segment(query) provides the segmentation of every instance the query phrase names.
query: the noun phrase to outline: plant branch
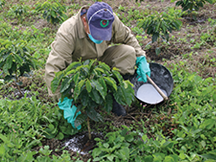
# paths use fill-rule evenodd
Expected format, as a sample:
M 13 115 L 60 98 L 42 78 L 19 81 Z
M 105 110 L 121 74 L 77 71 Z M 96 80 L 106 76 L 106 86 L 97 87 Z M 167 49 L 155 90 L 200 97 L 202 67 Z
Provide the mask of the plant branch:
M 91 130 L 90 126 L 89 117 L 87 117 L 87 124 L 88 128 L 89 140 L 91 140 Z

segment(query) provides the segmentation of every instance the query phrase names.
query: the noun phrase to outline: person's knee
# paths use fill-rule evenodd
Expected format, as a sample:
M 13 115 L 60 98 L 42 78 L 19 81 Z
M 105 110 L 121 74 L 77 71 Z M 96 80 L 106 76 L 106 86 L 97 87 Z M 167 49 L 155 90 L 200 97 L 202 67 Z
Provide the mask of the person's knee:
M 133 76 L 134 72 L 135 69 L 134 68 L 136 60 L 136 56 L 135 49 L 132 47 L 128 45 L 119 45 L 119 53 L 118 58 L 117 56 L 115 60 L 114 58 L 115 63 L 114 67 L 115 66 L 120 69 L 121 74 L 132 74 Z
M 120 50 L 125 52 L 122 53 L 127 54 L 131 56 L 134 56 L 135 58 L 135 51 L 134 47 L 127 45 L 119 45 L 119 46 L 121 49 Z

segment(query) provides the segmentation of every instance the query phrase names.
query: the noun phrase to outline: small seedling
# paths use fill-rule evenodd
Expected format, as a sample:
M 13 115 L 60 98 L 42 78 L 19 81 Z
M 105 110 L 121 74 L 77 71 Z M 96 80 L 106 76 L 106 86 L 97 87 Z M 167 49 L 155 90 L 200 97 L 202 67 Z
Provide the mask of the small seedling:
M 66 11 L 66 7 L 62 5 L 58 2 L 53 2 L 49 0 L 50 1 L 45 1 L 43 4 L 39 3 L 37 3 L 36 8 L 36 10 L 42 12 L 43 18 L 47 20 L 47 22 L 51 22 L 50 23 L 55 25 L 60 22 L 64 21 L 67 17 L 65 13 Z
M 182 23 L 177 17 L 170 15 L 165 12 L 160 13 L 156 12 L 156 13 L 139 20 L 138 25 L 139 27 L 143 28 L 146 33 L 152 36 L 152 43 L 156 42 L 156 40 L 159 46 L 160 42 L 160 37 L 164 42 L 164 39 L 167 43 L 169 40 L 169 33 L 171 33 L 173 29 L 174 30 L 179 30 Z M 159 48 L 156 48 L 156 53 L 158 53 Z
M 211 4 L 213 4 L 213 1 L 211 0 L 180 0 L 176 2 L 176 6 L 181 6 L 183 11 L 188 11 L 188 13 L 190 13 L 195 10 L 196 11 L 198 11 L 200 7 L 204 7 L 202 6 L 207 2 Z M 171 2 L 174 2 L 174 0 L 171 0 Z
M 37 69 L 38 65 L 37 66 L 37 61 L 31 56 L 32 52 L 31 46 L 30 48 L 25 41 L 20 41 L 14 42 L 7 40 L 6 41 L 2 39 L 0 42 L 1 42 L 0 47 L 0 69 L 3 71 L 2 74 L 4 76 L 4 80 L 7 81 L 14 79 L 16 83 L 18 89 L 21 96 L 23 95 L 20 89 L 20 85 L 22 85 L 22 82 L 19 82 L 19 77 L 22 76 L 31 71 L 31 69 Z

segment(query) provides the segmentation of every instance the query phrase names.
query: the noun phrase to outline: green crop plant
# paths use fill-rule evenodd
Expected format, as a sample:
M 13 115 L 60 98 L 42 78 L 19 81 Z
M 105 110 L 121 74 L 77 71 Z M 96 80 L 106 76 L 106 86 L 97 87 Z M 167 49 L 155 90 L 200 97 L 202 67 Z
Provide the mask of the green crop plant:
M 188 13 L 190 13 L 195 10 L 196 11 L 198 11 L 200 7 L 203 7 L 206 2 L 211 3 L 209 4 L 213 4 L 213 1 L 211 0 L 181 0 L 177 1 L 175 5 L 177 6 L 181 6 L 183 11 L 188 11 Z M 176 2 L 173 0 L 171 0 L 171 2 Z
M 98 147 L 93 150 L 92 155 L 94 157 L 93 161 L 105 161 L 109 162 L 116 161 L 135 161 L 135 162 L 148 160 L 143 156 L 142 158 L 141 154 L 142 155 L 141 151 L 144 143 L 143 142 L 136 132 L 131 132 L 129 127 L 123 126 L 122 125 L 123 129 L 122 130 L 118 130 L 114 132 L 110 132 L 105 135 L 105 140 L 103 140 L 98 138 L 94 139 L 97 141 L 97 146 Z
M 5 4 L 5 0 L 0 0 L 0 6 L 2 9 Z
M 39 3 L 36 4 L 36 8 L 35 9 L 40 12 L 42 12 L 43 18 L 47 20 L 47 22 L 49 22 L 55 25 L 60 22 L 64 21 L 67 17 L 66 13 L 65 15 L 66 9 L 66 7 L 62 5 L 58 2 L 54 2 L 50 0 L 49 1 L 45 1 L 43 4 Z
M 21 40 L 16 42 L 8 41 L 10 40 L 5 40 L 1 39 L 0 42 L 0 70 L 2 70 L 2 74 L 0 75 L 4 76 L 4 80 L 7 81 L 14 79 L 21 96 L 23 95 L 20 88 L 20 85 L 22 85 L 22 82 L 19 82 L 19 77 L 27 74 L 33 69 L 37 69 L 38 65 L 37 66 L 37 61 L 32 57 L 33 49 L 29 46 L 28 46 L 26 41 Z
M 51 84 L 51 89 L 54 93 L 60 86 L 61 100 L 62 100 L 66 97 L 75 101 L 72 104 L 77 106 L 77 110 L 82 112 L 78 116 L 75 121 L 75 127 L 76 127 L 83 123 L 87 118 L 87 122 L 89 134 L 89 139 L 91 139 L 91 133 L 90 129 L 89 118 L 97 122 L 99 121 L 103 121 L 102 115 L 95 111 L 99 108 L 109 113 L 112 110 L 113 100 L 114 99 L 119 103 L 123 105 L 131 105 L 134 98 L 134 91 L 131 84 L 129 80 L 124 80 L 116 67 L 112 69 L 106 64 L 102 62 L 94 60 L 87 60 L 82 62 L 80 61 L 71 63 L 65 70 L 57 72 Z M 71 92 L 72 88 L 74 90 Z
M 178 18 L 179 17 L 175 16 L 165 13 L 167 12 L 163 12 L 159 13 L 157 12 L 153 14 L 146 17 L 142 19 L 139 19 L 138 26 L 144 29 L 145 32 L 146 30 L 146 33 L 152 36 L 152 43 L 156 42 L 157 40 L 158 46 L 160 42 L 160 38 L 161 38 L 167 42 L 169 41 L 169 33 L 171 33 L 173 29 L 174 30 L 179 30 L 182 23 Z M 156 49 L 156 53 L 158 54 L 158 49 Z
M 21 23 L 23 19 L 23 15 L 27 14 L 28 9 L 29 10 L 28 6 L 22 5 L 17 5 L 13 7 L 13 12 L 15 13 L 16 17 L 17 18 L 19 23 Z

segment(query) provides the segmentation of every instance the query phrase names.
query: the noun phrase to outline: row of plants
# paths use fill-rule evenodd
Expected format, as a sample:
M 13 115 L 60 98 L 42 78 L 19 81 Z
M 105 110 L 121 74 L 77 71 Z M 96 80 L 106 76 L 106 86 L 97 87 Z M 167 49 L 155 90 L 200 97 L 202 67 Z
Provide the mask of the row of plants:
M 181 22 L 180 20 L 182 15 L 191 13 L 191 15 L 196 16 L 192 11 L 197 11 L 207 2 L 213 5 L 214 1 L 212 0 L 180 0 L 175 3 L 176 6 L 181 6 L 182 11 L 175 8 L 171 8 L 168 12 L 164 11 L 159 13 L 158 11 L 153 13 L 149 10 L 142 10 L 130 9 L 126 17 L 124 12 L 120 15 L 119 15 L 124 23 L 130 26 L 130 21 L 128 20 L 135 19 L 138 23 L 137 27 L 143 28 L 146 33 L 152 37 L 152 44 L 157 40 L 158 46 L 155 53 L 160 54 L 160 42 L 164 40 L 167 42 L 169 41 L 169 36 L 172 30 L 179 30 L 181 26 Z M 68 18 L 67 14 L 67 10 L 70 10 L 70 7 L 66 7 L 62 4 L 58 2 L 54 2 L 50 0 L 43 3 L 40 2 L 36 3 L 32 9 L 30 14 L 35 14 L 40 15 L 50 23 L 56 25 L 62 22 Z M 25 5 L 16 5 L 11 8 L 11 12 L 15 14 L 15 17 L 21 22 L 25 16 L 29 15 L 30 13 L 27 13 L 30 7 Z M 119 11 L 125 11 L 125 7 L 119 6 Z M 175 1 L 171 1 L 172 4 Z M 3 2 L 2 5 L 6 5 Z

